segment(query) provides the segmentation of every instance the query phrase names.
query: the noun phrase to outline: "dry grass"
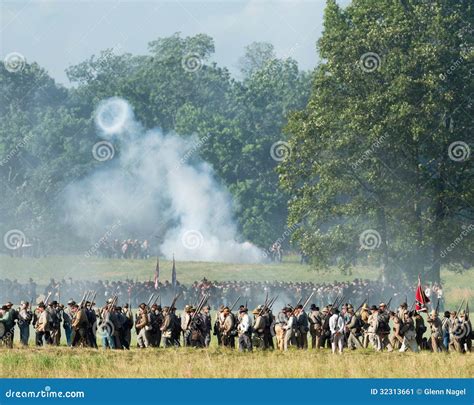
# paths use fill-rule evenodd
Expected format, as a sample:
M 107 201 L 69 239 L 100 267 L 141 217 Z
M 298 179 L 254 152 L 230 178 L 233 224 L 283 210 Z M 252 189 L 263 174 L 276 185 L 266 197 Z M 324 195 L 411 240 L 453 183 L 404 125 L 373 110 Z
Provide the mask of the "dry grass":
M 125 352 L 84 349 L 56 348 L 47 347 L 23 349 L 3 350 L 0 357 L 0 378 L 32 378 L 36 377 L 55 378 L 238 378 L 382 378 L 386 377 L 401 378 L 469 378 L 474 374 L 472 354 L 443 353 L 437 354 L 426 352 L 417 354 L 411 353 L 376 353 L 369 349 L 351 352 L 347 351 L 342 355 L 332 355 L 329 350 L 313 351 L 265 352 L 241 353 L 220 348 L 202 349 L 151 349 L 143 350 L 133 349 Z

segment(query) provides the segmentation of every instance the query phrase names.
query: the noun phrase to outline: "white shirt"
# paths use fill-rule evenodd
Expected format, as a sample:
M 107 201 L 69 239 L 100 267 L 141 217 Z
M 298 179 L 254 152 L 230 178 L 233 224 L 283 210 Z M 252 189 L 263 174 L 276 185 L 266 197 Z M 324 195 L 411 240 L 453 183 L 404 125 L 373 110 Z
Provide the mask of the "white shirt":
M 338 314 L 334 314 L 330 317 L 329 322 L 329 326 L 332 334 L 337 333 L 335 332 L 344 333 L 344 329 L 345 323 L 343 317 Z
M 240 322 L 238 326 L 238 330 L 242 333 L 244 333 L 248 332 L 250 325 L 250 320 L 248 314 L 244 313 L 243 313 L 241 317 Z

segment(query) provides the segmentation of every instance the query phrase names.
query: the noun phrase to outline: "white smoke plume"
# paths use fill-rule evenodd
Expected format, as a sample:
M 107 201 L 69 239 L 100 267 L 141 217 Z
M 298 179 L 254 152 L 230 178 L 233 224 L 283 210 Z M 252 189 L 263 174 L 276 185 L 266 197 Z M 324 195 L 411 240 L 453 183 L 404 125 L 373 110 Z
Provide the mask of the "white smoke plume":
M 95 172 L 80 182 L 70 186 L 66 194 L 66 204 L 67 220 L 79 236 L 85 237 L 92 241 L 105 233 L 113 224 L 120 223 L 120 236 L 124 238 L 133 237 L 140 239 L 148 235 L 159 235 L 162 241 L 160 251 L 169 259 L 174 254 L 178 260 L 212 261 L 256 263 L 262 261 L 263 256 L 260 250 L 248 242 L 239 242 L 238 234 L 232 215 L 232 197 L 215 179 L 212 167 L 198 158 L 196 151 L 197 137 L 184 138 L 174 134 L 164 134 L 158 130 L 145 130 L 135 119 L 130 105 L 124 99 L 112 98 L 101 103 L 96 111 L 96 123 L 100 136 L 107 139 L 119 153 L 114 153 L 114 157 Z M 149 241 L 153 244 L 159 243 L 155 239 Z

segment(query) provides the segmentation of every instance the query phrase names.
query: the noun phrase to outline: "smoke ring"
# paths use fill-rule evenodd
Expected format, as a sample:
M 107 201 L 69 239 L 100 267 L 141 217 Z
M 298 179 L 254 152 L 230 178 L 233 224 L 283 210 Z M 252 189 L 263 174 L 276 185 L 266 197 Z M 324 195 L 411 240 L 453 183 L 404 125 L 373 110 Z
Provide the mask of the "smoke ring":
M 188 72 L 193 73 L 199 71 L 202 67 L 203 63 L 201 57 L 196 53 L 189 53 L 183 57 L 181 63 L 184 70 Z
M 373 250 L 379 247 L 381 243 L 382 239 L 380 234 L 376 230 L 370 229 L 364 231 L 360 234 L 359 239 L 361 249 L 368 250 Z
M 92 152 L 94 159 L 100 162 L 102 162 L 113 159 L 115 152 L 114 146 L 109 142 L 107 141 L 100 141 L 93 145 Z
M 376 53 L 372 52 L 367 52 L 361 56 L 359 60 L 359 64 L 362 70 L 369 73 L 373 72 L 378 69 L 381 65 L 381 60 L 380 56 Z
M 25 67 L 26 61 L 25 57 L 21 54 L 17 52 L 12 52 L 7 55 L 4 59 L 4 63 L 5 69 L 11 73 L 14 73 L 22 71 Z
M 110 135 L 122 132 L 129 117 L 129 105 L 125 100 L 118 98 L 111 98 L 100 104 L 96 111 L 96 118 L 95 116 L 96 125 L 105 133 Z
M 25 243 L 26 239 L 26 237 L 24 233 L 20 230 L 16 229 L 11 229 L 13 230 L 10 230 L 5 234 L 3 239 L 5 247 L 10 250 L 15 250 L 21 247 Z
M 184 233 L 181 239 L 184 247 L 192 250 L 200 248 L 202 245 L 204 240 L 203 236 L 200 231 L 194 230 L 189 230 L 185 232 Z
M 456 141 L 452 143 L 451 143 L 448 148 L 448 155 L 450 159 L 456 162 L 462 162 L 468 160 L 470 156 L 470 148 L 468 144 L 462 141 Z
M 288 142 L 282 141 L 277 141 L 271 145 L 270 151 L 270 155 L 272 159 L 279 162 L 283 161 L 291 156 L 291 148 Z

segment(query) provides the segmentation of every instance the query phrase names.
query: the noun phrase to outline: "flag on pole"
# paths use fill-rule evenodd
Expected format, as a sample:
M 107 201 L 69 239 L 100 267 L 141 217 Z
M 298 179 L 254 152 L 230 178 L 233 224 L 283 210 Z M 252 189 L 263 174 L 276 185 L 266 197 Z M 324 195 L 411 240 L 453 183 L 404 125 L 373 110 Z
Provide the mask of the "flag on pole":
M 155 290 L 158 289 L 159 281 L 159 257 L 157 257 L 157 261 L 155 270 L 154 279 L 154 286 Z
M 429 298 L 426 295 L 421 285 L 421 277 L 422 276 L 418 275 L 418 285 L 416 290 L 415 301 L 415 309 L 418 311 L 422 312 L 426 312 L 427 311 L 426 304 L 430 302 Z
M 173 255 L 172 275 L 172 284 L 173 288 L 176 288 L 177 279 L 176 270 L 174 254 Z

